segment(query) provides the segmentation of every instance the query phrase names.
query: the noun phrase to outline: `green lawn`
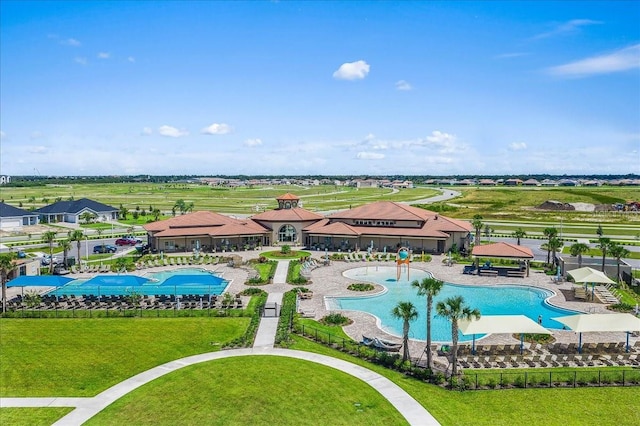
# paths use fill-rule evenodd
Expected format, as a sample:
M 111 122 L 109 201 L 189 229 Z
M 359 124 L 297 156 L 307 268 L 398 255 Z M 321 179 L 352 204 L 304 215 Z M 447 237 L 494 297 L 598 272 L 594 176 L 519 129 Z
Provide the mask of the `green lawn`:
M 425 384 L 396 372 L 366 362 L 354 357 L 295 336 L 292 349 L 304 350 L 341 358 L 359 365 L 363 365 L 385 376 L 400 386 L 425 407 L 442 425 L 514 425 L 525 424 L 532 426 L 597 424 L 602 425 L 633 425 L 640 424 L 640 404 L 638 387 L 627 387 L 548 389 L 527 389 L 468 391 L 463 392 L 446 390 L 436 386 Z
M 191 355 L 218 350 L 218 343 L 226 342 L 242 335 L 249 322 L 250 318 L 113 318 L 91 319 L 1 319 L 0 325 L 0 396 L 91 396 L 135 374 L 169 361 Z
M 404 419 L 390 403 L 366 383 L 337 370 L 307 361 L 270 356 L 254 356 L 218 360 L 193 366 L 171 373 L 148 384 L 127 395 L 110 406 L 87 423 L 93 425 L 131 424 L 142 425 L 197 424 L 216 425 L 298 425 L 303 424 L 326 425 L 405 425 Z
M 55 408 L 0 408 L 0 424 L 15 426 L 48 426 L 50 425 L 74 409 L 72 408 L 57 407 Z

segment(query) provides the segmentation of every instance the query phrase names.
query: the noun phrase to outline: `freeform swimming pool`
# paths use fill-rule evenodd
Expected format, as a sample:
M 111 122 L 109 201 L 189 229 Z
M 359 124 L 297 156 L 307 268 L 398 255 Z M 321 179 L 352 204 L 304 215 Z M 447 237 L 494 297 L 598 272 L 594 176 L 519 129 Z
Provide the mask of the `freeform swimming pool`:
M 473 286 L 445 283 L 441 292 L 434 299 L 434 316 L 432 320 L 432 340 L 436 342 L 449 342 L 451 338 L 451 322 L 435 315 L 435 307 L 438 302 L 452 296 L 463 296 L 465 301 L 470 307 L 479 309 L 482 315 L 512 315 L 523 314 L 535 321 L 542 315 L 544 328 L 561 329 L 563 325 L 550 318 L 574 314 L 577 312 L 554 307 L 545 301 L 554 294 L 550 291 L 534 287 L 518 285 L 482 286 Z M 402 321 L 392 317 L 391 310 L 399 301 L 411 301 L 416 307 L 419 313 L 418 319 L 410 324 L 410 339 L 426 340 L 426 297 L 418 296 L 416 290 L 411 286 L 411 282 L 431 276 L 428 272 L 411 268 L 409 280 L 405 269 L 399 281 L 396 281 L 396 267 L 380 266 L 378 267 L 364 267 L 348 270 L 343 275 L 353 280 L 373 282 L 384 286 L 387 290 L 381 294 L 371 296 L 327 298 L 327 310 L 351 310 L 367 312 L 377 317 L 379 327 L 388 333 L 398 336 L 402 336 Z M 474 337 L 459 334 L 460 341 L 470 341 Z
M 107 295 L 125 295 L 134 292 L 146 295 L 219 295 L 223 293 L 229 283 L 221 277 L 207 270 L 195 268 L 186 268 L 145 274 L 142 276 L 126 274 L 118 275 L 112 274 L 98 275 L 88 280 L 84 279 L 75 280 L 49 293 L 56 296 L 69 295 L 92 295 L 96 296 Z

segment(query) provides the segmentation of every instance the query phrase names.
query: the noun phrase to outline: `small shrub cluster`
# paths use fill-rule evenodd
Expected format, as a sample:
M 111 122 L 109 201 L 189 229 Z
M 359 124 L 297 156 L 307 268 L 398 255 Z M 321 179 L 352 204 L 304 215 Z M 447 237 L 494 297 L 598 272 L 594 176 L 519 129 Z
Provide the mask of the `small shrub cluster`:
M 327 315 L 320 320 L 321 324 L 330 325 L 341 326 L 351 324 L 352 320 L 345 316 L 341 314 L 337 313 L 332 313 Z
M 266 303 L 267 297 L 267 293 L 260 290 L 262 294 L 256 296 L 258 300 L 253 311 L 251 314 L 251 319 L 249 324 L 243 335 L 229 342 L 224 345 L 225 348 L 234 347 L 248 347 L 252 345 L 260 322 L 262 309 Z M 245 289 L 248 290 L 257 290 L 255 289 Z
M 347 286 L 348 290 L 355 291 L 370 291 L 374 289 L 375 288 L 373 284 L 367 283 L 354 283 Z

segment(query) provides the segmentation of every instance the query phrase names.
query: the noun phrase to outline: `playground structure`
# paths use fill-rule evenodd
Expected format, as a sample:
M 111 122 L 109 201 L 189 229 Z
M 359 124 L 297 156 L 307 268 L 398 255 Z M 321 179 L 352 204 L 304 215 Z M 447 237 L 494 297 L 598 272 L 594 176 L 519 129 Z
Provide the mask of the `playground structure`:
M 411 279 L 409 278 L 410 269 L 410 253 L 409 249 L 405 247 L 398 248 L 396 259 L 397 269 L 397 280 L 399 282 L 402 271 L 402 265 L 406 265 L 407 276 L 407 280 Z

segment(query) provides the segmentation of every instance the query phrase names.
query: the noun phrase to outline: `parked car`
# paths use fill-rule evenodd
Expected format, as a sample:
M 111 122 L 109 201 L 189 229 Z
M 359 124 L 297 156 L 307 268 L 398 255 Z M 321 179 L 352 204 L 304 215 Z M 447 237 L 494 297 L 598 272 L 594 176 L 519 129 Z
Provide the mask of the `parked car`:
M 151 249 L 150 250 L 150 246 L 148 243 L 144 243 L 146 244 L 136 245 L 135 249 L 136 248 L 137 253 L 141 255 L 150 253 Z
M 115 242 L 115 244 L 119 246 L 130 245 L 134 245 L 142 243 L 142 241 L 143 240 L 128 236 L 126 237 L 118 238 Z
M 102 245 L 98 245 L 93 248 L 93 253 L 95 254 L 108 253 L 114 253 L 117 251 L 117 247 L 109 244 L 106 244 Z
M 45 255 L 45 256 L 41 258 L 41 265 L 43 266 L 47 266 L 51 264 L 53 262 L 54 265 L 62 262 L 62 259 L 54 256 L 53 259 L 52 259 L 50 255 Z

